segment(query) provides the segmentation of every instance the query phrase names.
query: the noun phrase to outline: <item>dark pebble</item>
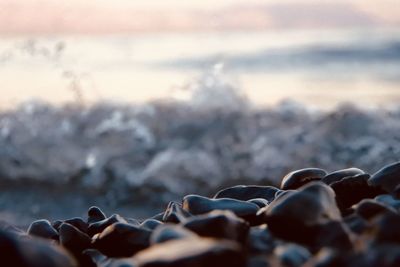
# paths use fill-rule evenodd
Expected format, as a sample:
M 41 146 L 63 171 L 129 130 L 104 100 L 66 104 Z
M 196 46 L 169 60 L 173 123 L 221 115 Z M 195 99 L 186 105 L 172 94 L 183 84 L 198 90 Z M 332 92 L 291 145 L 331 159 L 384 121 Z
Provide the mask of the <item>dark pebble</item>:
M 153 219 L 149 218 L 151 219 L 147 219 L 140 224 L 140 227 L 145 228 L 149 230 L 153 230 L 157 228 L 158 226 L 163 225 L 163 222 L 159 221 L 160 220 Z
M 137 254 L 134 258 L 134 262 L 139 267 L 201 267 L 199 266 L 216 267 L 226 266 L 233 267 L 241 267 L 245 266 L 245 259 L 243 254 L 239 245 L 231 241 L 224 241 L 202 238 L 195 239 L 197 240 L 187 239 L 175 240 L 155 245 Z
M 126 223 L 126 220 L 120 216 L 116 214 L 115 214 L 101 221 L 98 221 L 89 225 L 88 228 L 87 232 L 90 237 L 92 237 L 96 234 L 101 233 L 104 229 L 113 224 L 118 222 L 125 223 Z
M 95 206 L 93 206 L 88 209 L 88 216 L 87 223 L 90 224 L 98 222 L 106 219 L 106 215 L 101 211 L 101 209 Z
M 361 174 L 362 174 L 366 173 L 362 170 L 357 168 L 346 168 L 348 169 L 343 169 L 332 172 L 328 174 L 324 177 L 322 178 L 322 182 L 323 182 L 329 185 L 334 182 L 337 182 L 343 179 L 343 178 L 350 177 Z
M 87 233 L 88 227 L 88 225 L 83 219 L 79 217 L 75 217 L 75 218 L 68 219 L 63 222 L 72 225 L 81 231 L 81 232 L 86 233 Z
M 327 174 L 325 170 L 317 168 L 304 168 L 306 169 L 302 169 L 291 172 L 284 176 L 281 182 L 281 189 L 286 190 L 292 189 L 296 189 L 312 181 L 321 180 Z
M 188 219 L 183 225 L 185 227 L 199 235 L 205 237 L 211 237 L 228 239 L 238 241 L 242 243 L 246 240 L 249 229 L 248 223 L 242 219 L 238 217 L 229 211 L 213 211 L 211 213 L 193 217 Z
M 139 251 L 147 248 L 150 244 L 149 242 L 151 231 L 143 228 L 125 223 L 118 222 L 113 224 L 109 226 L 97 236 L 93 238 L 93 248 L 98 249 L 102 253 L 107 256 L 112 257 L 128 257 L 132 256 Z
M 163 222 L 174 223 L 180 223 L 185 221 L 186 219 L 187 218 L 191 216 L 191 214 L 187 211 L 182 208 L 181 204 L 174 202 L 170 202 L 167 207 L 166 211 L 164 212 L 162 220 Z
M 355 211 L 358 215 L 367 220 L 369 220 L 374 217 L 383 213 L 390 212 L 396 212 L 396 210 L 389 206 L 385 206 L 384 204 L 379 202 L 375 200 L 367 199 L 365 199 L 358 203 L 355 209 Z
M 318 248 L 324 245 L 337 247 L 340 246 L 347 248 L 351 247 L 351 243 L 344 227 L 340 222 L 342 218 L 335 202 L 335 195 L 332 189 L 328 186 L 319 182 L 312 182 L 299 189 L 299 191 L 290 193 L 273 201 L 264 212 L 264 218 L 272 233 L 278 237 L 290 241 L 306 245 L 313 248 Z
M 330 185 L 334 191 L 336 195 L 336 201 L 338 206 L 342 213 L 353 205 L 364 199 L 369 198 L 373 198 L 380 194 L 385 193 L 379 187 L 371 186 L 367 183 L 369 176 L 368 174 L 362 174 L 351 177 L 344 178 L 340 181 L 334 182 Z
M 39 220 L 32 222 L 27 231 L 28 234 L 34 236 L 43 238 L 50 239 L 57 241 L 59 240 L 59 236 L 57 232 L 48 220 L 47 220 L 41 219 L 43 220 Z
M 261 198 L 257 198 L 255 199 L 251 199 L 247 201 L 254 204 L 256 204 L 259 208 L 263 208 L 269 205 L 269 204 L 268 200 Z
M 82 253 L 85 249 L 89 249 L 91 246 L 91 238 L 85 233 L 79 230 L 79 229 L 72 225 L 67 223 L 63 223 L 60 227 L 59 233 L 60 237 L 60 244 L 70 251 L 75 255 L 78 255 Z
M 373 186 L 378 186 L 385 190 L 386 192 L 390 192 L 394 191 L 396 187 L 400 184 L 400 162 L 397 162 L 386 166 L 374 173 L 368 181 L 369 184 Z
M 231 211 L 240 217 L 246 220 L 251 224 L 255 224 L 256 215 L 259 207 L 255 204 L 245 201 L 238 200 L 226 198 L 216 199 L 211 199 L 204 197 L 196 195 L 189 195 L 184 197 L 182 206 L 184 210 L 194 215 L 204 214 L 214 210 L 227 210 Z
M 260 198 L 265 199 L 270 203 L 274 198 L 275 194 L 278 189 L 276 187 L 270 186 L 245 185 L 238 185 L 231 187 L 227 188 L 220 191 L 213 197 L 216 198 L 230 198 L 245 201 L 252 199 Z
M 188 238 L 194 238 L 198 236 L 193 232 L 182 226 L 173 224 L 164 224 L 153 231 L 150 238 L 150 242 L 153 246 L 153 244 L 161 243 L 172 240 Z
M 29 239 L 27 238 L 21 239 L 10 233 L 0 230 L 0 238 L 1 266 L 18 267 L 77 267 L 77 262 L 63 249 L 44 239 L 34 238 Z
M 311 253 L 304 247 L 294 244 L 289 244 L 285 245 L 277 246 L 274 252 L 278 259 L 279 259 L 281 266 L 290 267 L 294 267 L 301 266 L 312 257 Z

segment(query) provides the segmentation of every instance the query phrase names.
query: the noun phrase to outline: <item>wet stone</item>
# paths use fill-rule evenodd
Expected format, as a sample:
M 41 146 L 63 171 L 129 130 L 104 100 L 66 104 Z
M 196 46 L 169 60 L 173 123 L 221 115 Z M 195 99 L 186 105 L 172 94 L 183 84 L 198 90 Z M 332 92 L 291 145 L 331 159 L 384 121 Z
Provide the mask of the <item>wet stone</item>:
M 219 191 L 213 198 L 230 198 L 245 201 L 252 199 L 257 199 L 259 198 L 264 199 L 270 202 L 274 199 L 276 191 L 278 191 L 277 187 L 270 186 L 244 185 L 239 185 L 231 187 Z
M 75 217 L 75 218 L 68 219 L 63 222 L 72 225 L 81 231 L 81 232 L 86 233 L 87 233 L 88 225 L 83 219 L 79 217 Z
M 328 186 L 319 182 L 312 182 L 299 189 L 299 191 L 290 193 L 278 198 L 270 204 L 263 214 L 265 222 L 267 223 L 270 230 L 273 234 L 280 238 L 313 247 L 328 246 L 337 246 L 350 247 L 351 244 L 343 225 L 340 222 L 342 218 L 336 205 L 334 191 Z M 335 230 L 330 231 L 331 227 Z
M 60 227 L 59 231 L 60 239 L 60 244 L 75 255 L 78 255 L 82 253 L 85 249 L 89 249 L 91 246 L 91 238 L 85 233 L 81 231 L 77 228 L 74 226 L 67 223 L 63 223 Z
M 257 198 L 255 199 L 251 199 L 247 201 L 254 204 L 256 204 L 259 208 L 263 208 L 267 206 L 268 206 L 269 202 L 265 199 L 261 198 Z
M 0 243 L 2 266 L 29 267 L 78 267 L 76 262 L 65 250 L 42 238 L 29 238 L 20 239 L 10 233 L 0 230 Z
M 389 206 L 386 206 L 382 203 L 379 202 L 375 200 L 367 199 L 365 199 L 358 203 L 355 209 L 355 212 L 361 217 L 367 220 L 369 220 L 374 217 L 383 213 L 390 212 L 395 212 L 397 211 Z
M 100 234 L 93 238 L 93 248 L 98 249 L 102 253 L 107 256 L 112 257 L 128 257 L 132 256 L 139 251 L 147 248 L 150 244 L 150 237 L 151 231 L 143 228 L 125 223 L 118 222 L 113 224 L 109 226 L 105 229 Z
M 221 238 L 233 240 L 237 241 L 241 243 L 245 242 L 249 229 L 248 223 L 242 219 L 239 218 L 230 211 L 213 211 L 213 212 L 189 218 L 183 225 L 183 226 L 197 234 L 204 237 L 208 237 Z
M 88 209 L 88 217 L 87 222 L 88 224 L 92 224 L 97 222 L 102 221 L 106 219 L 106 215 L 101 211 L 101 209 L 95 206 L 93 206 Z
M 395 189 L 400 183 L 400 162 L 397 162 L 386 166 L 374 173 L 368 181 L 369 184 L 374 186 L 378 186 L 380 187 L 387 192 L 391 192 L 395 190 Z
M 276 245 L 276 241 L 275 241 L 266 225 L 260 225 L 262 226 L 252 227 L 250 229 L 247 244 L 248 249 L 250 254 L 260 254 L 267 255 L 273 252 L 274 249 Z
M 292 189 L 296 189 L 312 181 L 317 181 L 322 179 L 327 174 L 325 170 L 317 168 L 305 168 L 288 173 L 282 180 L 281 183 L 281 189 L 286 190 Z
M 400 221 L 400 215 L 396 213 L 389 212 L 383 214 L 378 217 L 374 223 L 374 238 L 375 242 L 380 243 L 394 243 L 400 245 L 400 227 L 399 229 Z
M 140 227 L 143 228 L 150 230 L 153 230 L 157 228 L 158 226 L 163 225 L 163 222 L 159 221 L 160 220 L 153 219 L 149 218 L 151 219 L 147 219 L 140 224 Z
M 362 174 L 366 173 L 362 170 L 357 168 L 352 167 L 354 168 L 350 168 L 338 170 L 330 173 L 326 175 L 326 176 L 322 178 L 322 182 L 323 182 L 329 185 L 333 183 L 333 182 L 337 182 L 343 179 L 343 178 L 350 177 L 361 174 Z
M 204 214 L 210 212 L 214 210 L 227 210 L 231 211 L 239 217 L 243 218 L 251 224 L 256 224 L 256 215 L 259 208 L 257 205 L 249 202 L 226 198 L 216 199 L 211 199 L 204 197 L 196 195 L 189 195 L 184 197 L 182 206 L 184 210 L 194 215 Z
M 180 204 L 175 202 L 170 202 L 167 207 L 166 211 L 164 212 L 162 220 L 163 222 L 172 223 L 180 223 L 185 221 L 186 219 L 187 218 L 191 216 L 191 215 L 188 211 L 184 210 Z
M 367 183 L 367 179 L 369 178 L 369 174 L 362 174 L 351 177 L 344 178 L 340 181 L 334 182 L 329 186 L 334 190 L 336 197 L 336 201 L 338 206 L 342 213 L 353 205 L 356 204 L 362 200 L 368 198 L 373 198 L 380 194 L 385 193 L 379 187 L 371 186 Z
M 50 239 L 57 241 L 59 240 L 59 236 L 56 230 L 50 223 L 48 220 L 39 220 L 32 222 L 27 231 L 28 234 L 34 236 L 43 238 Z
M 106 228 L 111 225 L 118 222 L 125 223 L 126 223 L 126 220 L 120 216 L 116 214 L 115 214 L 101 221 L 98 221 L 89 225 L 88 228 L 87 232 L 89 236 L 93 237 L 95 234 L 100 233 Z
M 172 240 L 188 238 L 193 238 L 197 237 L 197 235 L 191 231 L 179 225 L 171 224 L 164 224 L 152 232 L 150 239 L 150 243 L 153 244 L 161 243 Z
M 360 235 L 361 234 L 369 228 L 370 224 L 362 217 L 357 214 L 354 213 L 354 214 L 349 215 L 344 218 L 344 222 L 352 232 Z
M 379 195 L 375 197 L 375 200 L 381 203 L 398 211 L 400 210 L 400 201 L 399 199 L 395 199 L 392 195 L 384 194 L 383 195 Z
M 245 266 L 245 259 L 243 254 L 239 245 L 231 241 L 223 241 L 204 238 L 199 238 L 195 240 L 187 239 L 175 240 L 155 245 L 139 253 L 133 258 L 138 267 L 187 267 L 196 266 L 219 267 L 223 266 L 236 267 L 241 267 Z
M 277 256 L 282 266 L 291 267 L 295 267 L 300 266 L 310 259 L 312 255 L 311 254 L 307 249 L 301 246 L 294 244 L 289 244 L 285 245 L 277 246 L 274 252 L 276 256 Z

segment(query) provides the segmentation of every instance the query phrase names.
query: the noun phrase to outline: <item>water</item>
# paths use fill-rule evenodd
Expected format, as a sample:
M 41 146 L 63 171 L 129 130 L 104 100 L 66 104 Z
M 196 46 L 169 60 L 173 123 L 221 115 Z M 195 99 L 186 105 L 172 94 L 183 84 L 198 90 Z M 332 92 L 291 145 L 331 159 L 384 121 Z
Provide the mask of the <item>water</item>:
M 11 107 L 20 102 L 33 98 L 38 98 L 54 103 L 62 103 L 69 101 L 93 102 L 107 100 L 121 100 L 131 102 L 141 102 L 161 98 L 185 98 L 184 90 L 196 78 L 215 64 L 223 64 L 227 74 L 252 102 L 258 105 L 275 104 L 286 98 L 294 98 L 302 102 L 322 107 L 331 107 L 343 101 L 355 101 L 363 105 L 385 105 L 399 102 L 400 95 L 400 31 L 389 29 L 349 29 L 349 30 L 254 32 L 191 33 L 93 36 L 4 37 L 0 40 L 0 91 L 2 95 L 1 106 Z

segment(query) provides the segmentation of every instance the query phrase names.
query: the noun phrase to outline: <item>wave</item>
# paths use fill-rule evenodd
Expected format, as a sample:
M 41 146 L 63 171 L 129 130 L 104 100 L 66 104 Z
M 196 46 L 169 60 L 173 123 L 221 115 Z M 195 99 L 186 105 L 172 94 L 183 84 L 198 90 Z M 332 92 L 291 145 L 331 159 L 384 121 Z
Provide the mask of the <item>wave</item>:
M 292 170 L 309 166 L 318 167 L 331 171 L 356 165 L 368 172 L 373 172 L 387 163 L 400 160 L 400 107 L 375 109 L 362 108 L 346 103 L 333 110 L 319 110 L 288 100 L 274 107 L 261 108 L 255 107 L 235 89 L 212 73 L 208 78 L 203 77 L 192 92 L 192 98 L 186 101 L 170 100 L 142 104 L 100 103 L 85 107 L 75 104 L 56 106 L 41 102 L 29 102 L 0 114 L 0 182 L 4 188 L 19 186 L 35 185 L 47 186 L 60 191 L 79 190 L 96 195 L 115 192 L 112 202 L 118 203 L 147 198 L 149 193 L 157 193 L 158 198 L 151 200 L 158 203 L 190 193 L 208 194 L 224 186 L 241 183 L 254 184 L 277 184 L 283 175 Z

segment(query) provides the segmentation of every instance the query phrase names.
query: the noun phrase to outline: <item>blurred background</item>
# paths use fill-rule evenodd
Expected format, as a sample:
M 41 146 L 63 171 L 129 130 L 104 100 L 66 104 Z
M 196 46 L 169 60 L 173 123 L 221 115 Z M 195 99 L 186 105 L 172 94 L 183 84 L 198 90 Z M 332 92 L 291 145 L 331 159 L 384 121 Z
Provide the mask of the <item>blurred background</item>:
M 341 101 L 351 100 L 364 105 L 371 105 L 392 103 L 399 101 L 400 59 L 400 6 L 397 0 L 370 1 L 366 0 L 317 1 L 313 0 L 258 0 L 184 1 L 174 0 L 158 1 L 116 0 L 66 1 L 44 0 L 0 0 L 0 89 L 2 107 L 9 107 L 33 97 L 58 104 L 76 99 L 77 89 L 85 102 L 111 99 L 138 102 L 167 97 L 184 97 L 180 89 L 200 73 L 219 63 L 223 64 L 225 70 L 251 101 L 259 105 L 274 104 L 287 97 L 293 97 L 300 101 L 319 106 L 331 107 Z
M 0 218 L 24 225 L 36 218 L 60 219 L 84 214 L 89 205 L 98 205 L 108 212 L 121 212 L 130 216 L 146 216 L 161 210 L 169 200 L 179 200 L 183 195 L 194 192 L 209 195 L 224 186 L 242 183 L 251 184 L 278 184 L 284 174 L 297 168 L 320 167 L 329 171 L 354 166 L 373 172 L 390 162 L 400 160 L 400 2 L 396 0 L 218 0 L 166 0 L 160 1 L 112 0 L 69 1 L 43 0 L 0 0 Z

